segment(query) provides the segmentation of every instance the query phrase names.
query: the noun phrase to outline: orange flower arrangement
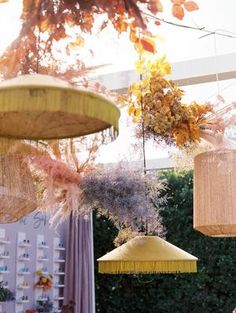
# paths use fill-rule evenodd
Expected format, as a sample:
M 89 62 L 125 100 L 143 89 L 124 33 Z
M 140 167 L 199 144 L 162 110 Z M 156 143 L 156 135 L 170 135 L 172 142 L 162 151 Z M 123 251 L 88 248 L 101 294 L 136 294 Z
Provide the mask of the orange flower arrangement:
M 207 124 L 207 114 L 213 110 L 211 104 L 200 104 L 193 102 L 189 105 L 182 103 L 183 91 L 172 81 L 164 77 L 171 72 L 171 67 L 165 56 L 154 62 L 147 61 L 143 58 L 135 64 L 139 73 L 142 73 L 142 80 L 138 83 L 133 83 L 129 89 L 128 100 L 129 106 L 128 113 L 132 116 L 134 121 L 144 126 L 145 134 L 148 138 L 153 138 L 160 141 L 161 140 L 169 144 L 175 143 L 178 147 L 183 147 L 189 143 L 194 143 L 200 141 L 201 135 L 201 127 Z
M 52 288 L 53 282 L 52 277 L 53 279 L 52 275 L 44 275 L 43 276 L 42 271 L 36 271 L 36 275 L 39 275 L 39 278 L 37 282 L 34 286 L 34 288 L 42 288 L 44 292 L 45 291 L 46 291 Z

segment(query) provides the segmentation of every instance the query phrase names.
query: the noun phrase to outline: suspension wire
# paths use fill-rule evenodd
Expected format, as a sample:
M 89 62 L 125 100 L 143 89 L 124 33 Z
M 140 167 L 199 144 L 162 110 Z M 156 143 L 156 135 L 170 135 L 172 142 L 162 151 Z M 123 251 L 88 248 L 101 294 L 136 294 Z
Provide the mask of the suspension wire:
M 141 124 L 142 136 L 142 147 L 143 165 L 143 171 L 144 177 L 146 176 L 147 172 L 147 167 L 146 152 L 146 148 L 145 131 L 145 127 L 143 119 L 142 120 Z M 147 216 L 144 222 L 142 217 L 141 222 L 142 226 L 145 232 L 145 235 L 148 235 L 148 219 Z M 143 117 L 144 109 L 142 93 L 142 89 L 141 92 L 141 99 L 140 103 L 141 107 L 141 113 Z M 144 183 L 145 196 L 148 197 L 146 179 Z M 144 74 L 140 73 L 139 77 L 140 83 L 143 79 L 143 75 Z M 139 58 L 140 62 L 142 58 L 140 53 Z
M 145 133 L 145 129 L 144 122 L 142 119 L 141 129 L 142 127 L 142 146 L 143 162 L 143 172 L 145 176 L 147 172 L 147 168 L 146 153 L 146 148 Z M 144 109 L 142 97 L 141 99 L 141 113 L 143 116 Z M 142 81 L 143 76 L 141 73 L 139 77 L 140 81 Z
M 215 35 L 229 38 L 234 39 L 236 39 L 236 33 L 222 29 L 218 30 L 209 30 L 204 27 L 192 26 L 169 21 L 162 18 L 159 18 L 151 14 L 144 12 L 143 14 L 149 18 L 167 24 L 177 27 L 193 30 L 200 31 L 206 33 L 206 34 L 199 38 L 207 37 L 206 36 L 214 34 Z
M 219 74 L 217 70 L 216 75 L 216 81 L 218 96 L 220 95 L 220 89 Z M 216 64 L 217 50 L 217 43 L 216 34 L 214 34 L 214 50 L 215 62 Z

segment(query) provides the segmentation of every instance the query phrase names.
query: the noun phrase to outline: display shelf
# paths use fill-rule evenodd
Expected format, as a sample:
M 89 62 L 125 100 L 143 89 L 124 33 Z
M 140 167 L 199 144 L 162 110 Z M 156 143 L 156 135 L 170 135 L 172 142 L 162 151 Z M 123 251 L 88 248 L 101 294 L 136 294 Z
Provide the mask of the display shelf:
M 17 286 L 16 289 L 21 290 L 26 289 L 30 289 L 30 286 Z
M 65 251 L 65 248 L 63 247 L 54 247 L 54 250 L 57 251 Z
M 42 270 L 42 275 L 46 275 L 45 276 L 49 275 L 49 272 L 43 272 Z
M 58 308 L 53 310 L 54 313 L 59 312 L 57 313 L 61 312 L 61 308 L 62 302 L 64 299 L 63 295 L 64 287 L 64 278 L 65 272 L 64 268 L 65 262 L 65 258 L 64 251 L 65 253 L 65 248 L 61 242 L 60 238 L 56 237 L 54 239 L 53 260 L 53 271 L 54 275 L 53 294 L 53 298 L 54 308 Z
M 17 242 L 16 249 L 17 247 L 16 256 L 16 288 L 15 286 L 16 292 L 16 297 L 15 306 L 15 312 L 25 312 L 24 307 L 24 305 L 30 302 L 27 295 L 26 297 L 25 294 L 25 290 L 30 289 L 30 287 L 25 279 L 25 276 L 30 276 L 31 274 L 27 264 L 25 263 L 29 263 L 31 260 L 30 256 L 29 249 L 31 246 L 31 242 L 27 239 L 26 234 L 27 233 L 22 232 L 18 232 L 17 238 Z
M 18 247 L 23 248 L 31 247 L 31 244 L 22 242 L 21 241 L 18 245 Z
M 54 262 L 57 263 L 65 263 L 65 259 L 55 259 Z
M 17 304 L 22 304 L 29 303 L 29 300 L 17 300 Z
M 46 262 L 50 261 L 49 260 L 48 258 L 38 258 L 37 261 L 41 263 Z
M 6 232 L 5 229 L 0 228 L 0 240 L 2 244 L 0 246 L 0 281 L 4 281 L 5 275 L 6 274 L 7 274 L 10 272 L 8 266 L 6 262 L 10 257 L 9 253 L 6 249 L 5 244 L 9 244 L 10 242 L 6 236 Z
M 34 288 L 36 289 L 41 289 L 42 291 L 43 287 L 44 286 L 39 286 L 39 285 Z
M 54 272 L 54 275 L 63 276 L 65 275 L 65 272 Z
M 4 255 L 0 255 L 0 259 L 10 259 L 10 256 Z
M 30 258 L 27 258 L 19 257 L 18 261 L 23 262 L 29 262 L 30 260 Z
M 48 220 L 40 220 L 45 216 L 33 214 L 31 216 L 19 223 L 8 233 L 8 226 L 2 225 L 3 232 L 0 227 L 0 270 L 0 280 L 8 281 L 9 289 L 14 290 L 16 301 L 5 304 L 2 309 L 0 304 L 0 313 L 25 313 L 28 308 L 33 308 L 36 302 L 38 304 L 43 301 L 48 301 L 49 298 L 53 303 L 53 308 L 52 312 L 57 313 L 61 312 L 64 284 L 65 247 L 58 245 L 61 241 L 54 242 L 54 236 L 58 237 L 60 233 L 57 233 L 48 227 Z M 40 288 L 34 289 L 35 281 L 39 281 L 40 275 L 35 275 L 36 269 L 42 269 L 42 276 L 48 276 L 52 274 L 52 285 L 50 289 Z M 53 275 L 54 271 L 57 275 Z M 46 244 L 41 244 L 46 242 Z
M 47 297 L 43 298 L 39 298 L 35 301 L 40 302 L 46 302 L 50 299 Z
M 40 249 L 49 249 L 51 248 L 47 245 L 43 245 L 39 244 L 37 248 Z
M 58 285 L 53 285 L 54 288 L 64 288 L 65 285 L 63 284 L 56 284 Z
M 26 272 L 18 271 L 17 274 L 18 275 L 22 276 L 27 275 L 31 275 L 31 272 L 27 272 L 26 270 Z
M 5 278 L 5 274 L 7 274 L 10 272 L 8 266 L 6 262 L 10 257 L 9 253 L 6 249 L 6 244 L 10 244 L 10 242 L 6 236 L 6 232 L 5 229 L 0 228 L 0 281 L 4 282 Z M 5 306 L 6 302 L 0 302 L 0 313 L 5 313 L 7 312 L 5 308 Z M 6 283 L 5 282 L 4 287 L 8 287 L 8 283 Z
M 11 242 L 9 240 L 0 238 L 0 244 L 11 244 Z
M 60 301 L 64 300 L 64 297 L 55 297 L 54 300 L 56 301 Z
M 52 261 L 51 255 L 50 246 L 45 240 L 45 236 L 43 234 L 39 234 L 37 235 L 36 248 L 36 273 L 40 271 L 42 276 L 49 276 L 50 272 L 50 264 Z M 48 299 L 52 298 L 52 290 L 50 289 L 46 291 L 44 290 L 43 286 L 38 286 L 40 287 L 35 288 L 35 294 L 34 296 L 37 302 L 41 302 L 48 301 Z M 39 279 L 39 275 L 35 275 L 35 283 L 37 283 Z

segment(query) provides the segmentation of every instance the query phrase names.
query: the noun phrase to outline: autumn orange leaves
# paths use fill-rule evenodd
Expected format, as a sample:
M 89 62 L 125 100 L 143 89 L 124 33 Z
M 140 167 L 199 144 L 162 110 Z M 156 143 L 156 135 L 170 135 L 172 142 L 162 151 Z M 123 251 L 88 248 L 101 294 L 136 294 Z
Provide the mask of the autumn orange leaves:
M 191 12 L 195 10 L 198 10 L 198 6 L 196 2 L 192 1 L 178 0 L 171 0 L 172 4 L 173 2 L 172 11 L 172 15 L 177 18 L 181 20 L 183 19 L 185 14 L 184 10 Z
M 0 59 L 0 70 L 3 74 L 5 78 L 10 78 L 22 73 L 25 74 L 38 71 L 41 65 L 41 71 L 48 72 L 51 70 L 42 65 L 50 63 L 49 68 L 54 67 L 53 73 L 58 70 L 55 68 L 56 60 L 51 61 L 44 56 L 53 56 L 53 52 L 58 42 L 62 40 L 66 40 L 68 44 L 62 53 L 69 56 L 72 49 L 78 49 L 78 56 L 81 47 L 84 45 L 84 33 L 93 33 L 93 29 L 98 16 L 103 16 L 100 23 L 100 31 L 112 25 L 118 33 L 128 33 L 130 40 L 138 51 L 147 51 L 154 54 L 156 50 L 155 38 L 148 28 L 149 18 L 144 12 L 148 12 L 155 16 L 165 10 L 161 0 L 144 0 L 140 1 L 136 0 L 86 0 L 59 1 L 43 0 L 32 0 L 30 1 L 23 1 L 23 9 L 21 17 L 22 21 L 22 28 L 18 37 L 6 51 Z M 171 0 L 172 4 L 172 14 L 179 19 L 183 19 L 186 10 L 190 12 L 198 9 L 197 4 L 193 1 L 177 0 Z M 73 66 L 79 71 L 86 66 L 80 56 Z M 74 29 L 77 33 L 76 37 L 70 35 L 69 29 Z M 157 19 L 154 24 L 159 25 L 160 23 Z M 69 75 L 75 75 L 72 72 L 70 68 Z M 0 0 L 0 3 L 7 2 L 7 0 Z M 63 67 L 60 63 L 57 67 Z

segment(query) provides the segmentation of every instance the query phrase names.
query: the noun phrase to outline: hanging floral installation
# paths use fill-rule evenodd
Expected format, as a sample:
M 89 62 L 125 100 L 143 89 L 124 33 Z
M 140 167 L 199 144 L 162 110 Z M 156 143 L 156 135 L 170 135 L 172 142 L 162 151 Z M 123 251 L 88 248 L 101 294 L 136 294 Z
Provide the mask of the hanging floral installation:
M 38 190 L 37 194 L 38 198 L 38 208 L 49 213 L 51 217 L 51 222 L 60 221 L 69 216 L 72 211 L 78 211 L 78 209 L 82 200 L 82 191 L 80 186 L 82 177 L 84 175 L 94 167 L 92 166 L 96 153 L 98 149 L 103 143 L 100 137 L 95 135 L 73 140 L 67 140 L 43 142 L 34 148 L 38 150 L 37 154 L 25 156 L 25 163 L 29 164 L 30 169 L 33 174 L 34 178 L 37 183 Z M 40 153 L 45 144 L 47 147 L 47 154 Z M 80 154 L 80 160 L 78 157 Z
M 81 184 L 83 191 L 83 196 L 82 207 L 89 209 L 96 208 L 98 213 L 109 217 L 120 232 L 115 241 L 117 245 L 122 243 L 138 234 L 150 233 L 162 236 L 164 233 L 158 206 L 166 200 L 165 198 L 160 196 L 161 191 L 165 188 L 164 183 L 160 180 L 156 174 L 140 174 L 140 170 L 130 168 L 126 165 L 119 164 L 117 167 L 107 169 L 103 168 L 94 172 L 87 174 L 84 178 Z
M 174 157 L 181 160 L 182 165 L 188 163 L 188 167 L 194 164 L 194 195 L 193 228 L 206 235 L 215 237 L 236 236 L 235 203 L 234 195 L 236 174 L 236 145 L 235 141 L 228 139 L 226 135 L 227 128 L 236 126 L 236 102 L 228 103 L 219 95 L 214 103 L 199 104 L 195 102 L 189 104 L 183 103 L 183 91 L 172 81 L 165 76 L 171 73 L 171 68 L 165 57 L 153 62 L 142 58 L 136 64 L 142 79 L 138 83 L 134 83 L 129 89 L 128 100 L 129 106 L 128 110 L 137 126 L 137 135 L 160 142 L 180 148 Z
M 89 142 L 87 138 L 79 141 L 66 140 L 48 143 L 48 155 L 35 154 L 25 157 L 25 161 L 29 166 L 37 183 L 37 187 L 38 203 L 39 209 L 50 214 L 51 218 L 51 223 L 55 225 L 66 218 L 72 213 L 85 218 L 90 214 L 91 210 L 96 209 L 98 213 L 109 217 L 114 223 L 120 231 L 116 244 L 118 244 L 139 233 L 141 234 L 146 232 L 160 235 L 164 235 L 156 199 L 154 206 L 153 196 L 157 197 L 160 204 L 167 199 L 158 196 L 165 186 L 156 175 L 140 175 L 140 171 L 121 166 L 121 165 L 114 169 L 97 169 L 93 163 L 100 144 L 95 136 Z M 36 147 L 40 150 L 39 146 Z
M 171 67 L 165 56 L 155 61 L 151 61 L 142 57 L 136 64 L 137 71 L 142 75 L 142 79 L 138 82 L 131 85 L 129 89 L 128 100 L 129 107 L 128 110 L 129 114 L 138 125 L 138 136 L 142 135 L 143 130 L 147 139 L 151 138 L 159 142 L 164 142 L 169 145 L 175 145 L 180 148 L 185 148 L 193 144 L 199 143 L 202 138 L 214 145 L 220 145 L 223 139 L 225 129 L 230 125 L 235 124 L 235 117 L 234 113 L 235 107 L 235 103 L 226 105 L 221 97 L 214 105 L 210 103 L 199 104 L 194 101 L 189 104 L 184 103 L 182 99 L 184 94 L 182 90 L 173 81 L 169 80 L 166 76 L 171 73 Z M 224 144 L 226 143 L 224 138 Z
M 152 53 L 156 52 L 154 36 L 148 29 L 150 22 L 145 14 L 146 11 L 155 16 L 164 11 L 163 6 L 160 0 L 149 1 L 145 0 L 141 3 L 136 0 L 130 0 L 96 1 L 92 0 L 86 1 L 81 0 L 65 1 L 61 0 L 57 1 L 40 1 L 34 0 L 32 1 L 23 1 L 23 11 L 21 17 L 22 23 L 22 27 L 18 37 L 16 39 L 5 52 L 0 59 L 0 70 L 5 79 L 13 77 L 20 74 L 37 73 L 45 74 L 45 72 L 71 78 L 72 77 L 78 77 L 78 72 L 87 71 L 82 57 L 85 43 L 84 34 L 92 34 L 95 28 L 100 32 L 107 27 L 112 27 L 119 33 L 128 33 L 130 40 L 138 50 L 142 49 Z M 186 11 L 190 12 L 198 9 L 198 5 L 194 1 L 176 0 L 171 0 L 173 16 L 182 20 Z M 62 54 L 67 58 L 73 55 L 73 62 L 65 68 L 64 58 L 58 57 L 58 54 Z M 103 18 L 98 19 L 99 15 Z M 101 20 L 98 26 L 98 20 Z

